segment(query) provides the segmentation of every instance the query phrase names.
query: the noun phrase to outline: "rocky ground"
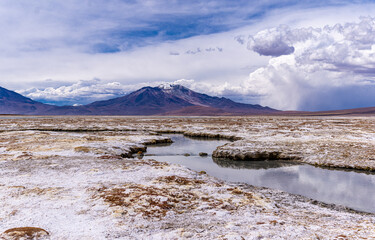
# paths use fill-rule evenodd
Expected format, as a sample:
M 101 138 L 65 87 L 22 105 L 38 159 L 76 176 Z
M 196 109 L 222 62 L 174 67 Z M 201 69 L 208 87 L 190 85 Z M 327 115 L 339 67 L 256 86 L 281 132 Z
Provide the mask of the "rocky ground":
M 229 157 L 235 160 L 261 158 L 292 159 L 319 165 L 374 170 L 375 118 L 297 118 L 265 117 L 239 118 L 234 117 L 218 118 L 193 118 L 69 117 L 8 118 L 0 119 L 0 230 L 0 239 L 27 239 L 34 235 L 38 239 L 212 239 L 375 239 L 375 216 L 371 214 L 357 213 L 334 206 L 329 206 L 301 197 L 278 191 L 238 184 L 229 184 L 202 173 L 198 173 L 181 166 L 158 162 L 153 160 L 142 160 L 129 158 L 131 154 L 141 154 L 145 149 L 145 145 L 169 141 L 164 137 L 157 134 L 163 132 L 180 132 L 191 136 L 224 137 L 236 140 L 217 149 L 215 154 Z

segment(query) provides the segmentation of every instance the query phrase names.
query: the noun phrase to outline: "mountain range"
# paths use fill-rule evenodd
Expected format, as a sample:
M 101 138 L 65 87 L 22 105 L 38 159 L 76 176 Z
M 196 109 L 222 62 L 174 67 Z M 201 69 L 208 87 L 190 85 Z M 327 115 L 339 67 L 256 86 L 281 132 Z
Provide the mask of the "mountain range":
M 245 115 L 274 114 L 280 111 L 268 107 L 264 107 L 257 105 L 238 103 L 223 97 L 214 97 L 204 94 L 198 93 L 180 85 L 163 85 L 158 87 L 144 87 L 125 96 L 108 100 L 94 102 L 90 104 L 79 106 L 58 106 L 46 104 L 32 100 L 17 93 L 0 87 L 0 114 L 44 115 L 179 115 L 183 116 L 188 115 Z
M 121 97 L 111 99 L 103 101 L 97 101 L 86 105 L 78 106 L 57 106 L 43 103 L 36 101 L 4 88 L 0 87 L 0 114 L 29 115 L 148 115 L 171 116 L 227 116 L 260 115 L 299 116 L 330 116 L 353 115 L 375 115 L 375 107 L 360 108 L 340 110 L 311 112 L 291 111 L 282 111 L 258 105 L 239 103 L 223 97 L 214 97 L 204 94 L 198 93 L 180 85 L 162 85 L 158 87 L 145 87 Z

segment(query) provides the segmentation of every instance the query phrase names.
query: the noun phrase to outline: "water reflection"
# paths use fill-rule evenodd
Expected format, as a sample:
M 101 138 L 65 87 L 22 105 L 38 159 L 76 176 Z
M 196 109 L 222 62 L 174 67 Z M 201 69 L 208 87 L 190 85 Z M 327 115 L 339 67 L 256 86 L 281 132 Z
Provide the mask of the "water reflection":
M 289 161 L 282 161 L 284 160 L 276 161 L 234 161 L 229 159 L 217 158 L 212 158 L 214 163 L 221 167 L 227 168 L 240 169 L 267 169 L 274 168 L 287 167 L 291 166 L 300 165 L 300 163 Z
M 197 171 L 205 171 L 209 174 L 224 180 L 235 182 L 244 182 L 252 185 L 277 189 L 296 194 L 298 194 L 328 203 L 332 203 L 339 204 L 362 211 L 375 212 L 375 175 L 367 173 L 351 171 L 344 171 L 318 168 L 310 165 L 293 163 L 288 161 L 256 161 L 252 162 L 236 161 L 221 159 L 212 159 L 211 156 L 203 158 L 199 156 L 199 152 L 206 152 L 210 154 L 214 151 L 217 146 L 225 144 L 228 141 L 222 140 L 215 140 L 209 141 L 186 138 L 181 135 L 169 135 L 174 142 L 172 145 L 161 147 L 149 147 L 145 157 L 167 162 L 180 164 Z M 187 152 L 191 156 L 184 156 Z

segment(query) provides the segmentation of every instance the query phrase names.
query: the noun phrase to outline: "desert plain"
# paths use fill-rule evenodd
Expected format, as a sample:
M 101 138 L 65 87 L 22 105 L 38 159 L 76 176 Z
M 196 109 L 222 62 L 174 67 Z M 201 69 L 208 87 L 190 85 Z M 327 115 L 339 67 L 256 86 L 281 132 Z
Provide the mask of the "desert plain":
M 139 117 L 67 116 L 59 117 L 5 116 L 0 119 L 0 239 L 202 239 L 375 239 L 375 214 L 360 212 L 341 206 L 326 204 L 300 196 L 276 190 L 251 186 L 246 184 L 226 182 L 198 171 L 191 170 L 183 166 L 135 157 L 147 151 L 147 145 L 170 142 L 164 133 L 179 133 L 190 137 L 223 138 L 233 141 L 217 148 L 212 154 L 216 157 L 223 157 L 236 161 L 267 160 L 292 160 L 327 168 L 355 169 L 368 173 L 375 172 L 375 117 L 301 117 L 275 116 L 237 117 Z

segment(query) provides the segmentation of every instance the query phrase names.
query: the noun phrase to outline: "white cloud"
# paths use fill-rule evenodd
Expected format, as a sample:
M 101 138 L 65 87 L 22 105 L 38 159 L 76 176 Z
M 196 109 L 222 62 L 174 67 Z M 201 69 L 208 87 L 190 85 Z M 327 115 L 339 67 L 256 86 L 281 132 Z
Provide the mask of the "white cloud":
M 254 36 L 250 36 L 248 43 L 248 48 L 262 55 L 267 56 L 274 56 L 287 55 L 293 53 L 295 49 L 292 45 L 292 43 L 296 36 L 290 31 L 289 27 L 285 25 L 281 25 L 280 27 L 271 29 L 264 30 L 258 33 Z
M 42 89 L 32 88 L 25 90 L 18 91 L 19 93 L 24 95 L 35 100 L 50 103 L 58 103 L 71 105 L 84 104 L 96 101 L 101 100 L 117 97 L 124 95 L 130 91 L 135 90 L 136 86 L 126 86 L 116 82 L 104 83 L 98 79 L 94 79 L 92 80 L 81 80 L 74 84 L 57 87 L 49 87 Z
M 261 103 L 282 109 L 308 109 L 312 110 L 342 108 L 375 105 L 375 101 L 368 96 L 375 93 L 375 41 L 375 18 L 366 17 L 361 19 L 358 23 L 337 24 L 333 26 L 326 26 L 322 28 L 302 28 L 292 29 L 286 26 L 282 26 L 259 32 L 250 38 L 249 49 L 256 51 L 260 54 L 271 52 L 276 54 L 268 54 L 274 56 L 265 67 L 259 68 L 250 74 L 249 80 L 245 82 L 247 88 L 264 95 Z M 279 41 L 286 45 L 295 48 L 292 52 L 274 50 L 274 41 Z M 351 102 L 345 99 L 351 97 Z

